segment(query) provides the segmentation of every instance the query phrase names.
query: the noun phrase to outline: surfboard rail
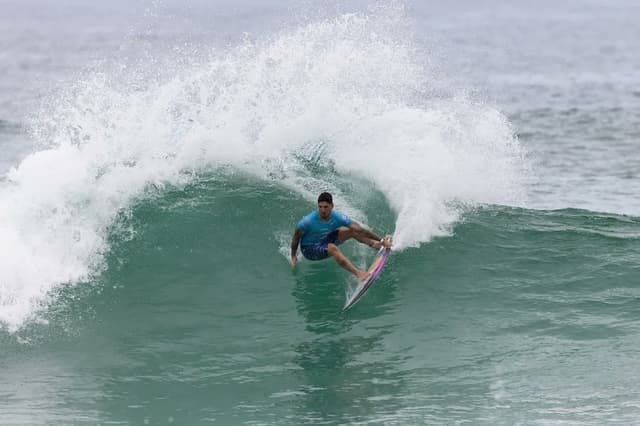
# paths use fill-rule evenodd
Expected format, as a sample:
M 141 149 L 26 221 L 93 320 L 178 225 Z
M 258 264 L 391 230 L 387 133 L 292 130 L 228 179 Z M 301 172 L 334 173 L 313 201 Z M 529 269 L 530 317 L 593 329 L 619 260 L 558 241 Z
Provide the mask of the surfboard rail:
M 364 282 L 360 282 L 351 296 L 346 302 L 342 310 L 347 310 L 356 304 L 364 295 L 379 276 L 387 261 L 392 249 L 388 248 L 382 247 L 378 252 L 368 271 L 371 273 L 370 277 Z

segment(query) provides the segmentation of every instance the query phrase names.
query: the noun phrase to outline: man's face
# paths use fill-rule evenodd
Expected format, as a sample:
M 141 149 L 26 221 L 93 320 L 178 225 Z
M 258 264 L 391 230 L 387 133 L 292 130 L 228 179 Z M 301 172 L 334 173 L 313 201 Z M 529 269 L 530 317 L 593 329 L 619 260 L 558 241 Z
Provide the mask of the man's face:
M 318 205 L 319 216 L 324 220 L 328 219 L 330 217 L 333 206 L 333 204 L 325 201 L 320 201 Z

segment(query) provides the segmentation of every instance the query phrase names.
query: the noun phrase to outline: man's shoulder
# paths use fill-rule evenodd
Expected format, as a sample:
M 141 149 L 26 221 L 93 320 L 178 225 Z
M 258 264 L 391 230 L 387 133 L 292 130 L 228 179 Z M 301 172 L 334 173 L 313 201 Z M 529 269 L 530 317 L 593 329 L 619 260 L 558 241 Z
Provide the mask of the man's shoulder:
M 332 213 L 332 217 L 342 222 L 349 223 L 353 222 L 352 221 L 352 219 L 347 215 L 339 211 L 335 210 L 333 210 Z
M 308 214 L 302 217 L 302 218 L 299 223 L 309 224 L 313 222 L 314 222 L 317 212 L 315 211 L 313 211 Z
M 303 217 L 303 220 L 312 220 L 316 218 L 318 214 L 317 210 L 314 210 Z

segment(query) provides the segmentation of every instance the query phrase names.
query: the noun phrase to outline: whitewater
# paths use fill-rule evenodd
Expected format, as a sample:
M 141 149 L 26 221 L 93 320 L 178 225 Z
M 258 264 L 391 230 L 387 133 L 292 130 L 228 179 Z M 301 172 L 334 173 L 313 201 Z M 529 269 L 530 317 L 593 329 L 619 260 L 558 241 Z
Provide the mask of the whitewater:
M 179 52 L 174 61 L 179 64 L 168 77 L 156 77 L 154 62 L 107 73 L 92 69 L 42 108 L 33 119 L 31 132 L 40 148 L 8 171 L 0 192 L 3 251 L 0 263 L 0 321 L 12 329 L 19 328 L 49 301 L 53 290 L 61 285 L 86 281 L 100 272 L 109 248 L 107 237 L 118 220 L 138 200 L 169 185 L 182 186 L 203 171 L 226 167 L 279 183 L 311 200 L 324 190 L 332 191 L 343 209 L 366 224 L 367 219 L 354 201 L 347 199 L 329 173 L 312 174 L 307 163 L 314 160 L 339 175 L 361 177 L 383 194 L 397 216 L 393 232 L 396 250 L 417 246 L 439 235 L 446 235 L 465 207 L 482 204 L 523 205 L 523 182 L 527 175 L 525 153 L 505 116 L 492 107 L 465 97 L 463 93 L 434 93 L 433 74 L 424 62 L 406 29 L 402 8 L 383 8 L 372 14 L 354 13 L 279 32 L 265 40 L 248 40 L 227 49 L 202 52 Z

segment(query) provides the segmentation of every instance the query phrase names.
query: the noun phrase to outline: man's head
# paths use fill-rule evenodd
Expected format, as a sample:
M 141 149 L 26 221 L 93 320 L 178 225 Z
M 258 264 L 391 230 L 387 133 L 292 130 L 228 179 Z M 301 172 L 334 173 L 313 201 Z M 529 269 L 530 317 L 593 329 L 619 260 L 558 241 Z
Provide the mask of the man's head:
M 333 207 L 332 195 L 328 192 L 324 192 L 319 195 L 318 200 L 318 209 L 321 219 L 325 220 L 329 218 L 331 214 Z

